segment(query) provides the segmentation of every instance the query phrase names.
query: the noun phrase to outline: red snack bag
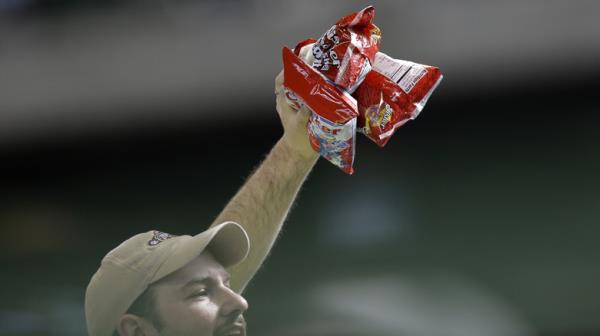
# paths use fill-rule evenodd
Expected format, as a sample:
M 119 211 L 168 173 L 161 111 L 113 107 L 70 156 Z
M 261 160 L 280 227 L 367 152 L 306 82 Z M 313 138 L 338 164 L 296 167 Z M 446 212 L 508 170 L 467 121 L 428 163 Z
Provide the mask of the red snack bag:
M 309 54 L 313 44 L 317 41 L 311 38 L 299 42 L 293 50 L 294 54 L 306 62 L 306 63 L 312 63 L 307 61 L 310 59 L 312 59 Z M 285 92 L 287 103 L 295 109 L 297 110 L 301 108 L 303 104 L 301 100 L 291 91 L 285 88 Z M 286 57 L 284 54 L 284 59 Z
M 370 6 L 358 12 L 342 18 L 317 40 L 312 47 L 312 58 L 309 64 L 322 73 L 333 82 L 350 93 L 354 91 L 370 70 L 376 54 L 379 49 L 381 34 L 379 28 L 372 23 L 375 12 L 374 7 Z
M 387 143 L 396 129 L 409 120 L 416 118 L 443 77 L 439 69 L 435 67 L 394 59 L 378 51 L 375 59 L 373 70 L 369 73 L 353 95 L 357 100 L 359 112 L 358 125 L 358 131 L 364 134 L 381 147 Z
M 310 143 L 314 150 L 348 174 L 353 174 L 353 167 L 356 126 L 356 119 L 358 115 L 356 101 L 351 95 L 331 83 L 320 73 L 307 64 L 290 50 L 284 47 L 283 52 L 284 78 L 284 86 L 291 91 L 286 93 L 288 98 L 295 102 L 298 107 L 305 103 L 313 112 L 308 124 L 308 131 Z

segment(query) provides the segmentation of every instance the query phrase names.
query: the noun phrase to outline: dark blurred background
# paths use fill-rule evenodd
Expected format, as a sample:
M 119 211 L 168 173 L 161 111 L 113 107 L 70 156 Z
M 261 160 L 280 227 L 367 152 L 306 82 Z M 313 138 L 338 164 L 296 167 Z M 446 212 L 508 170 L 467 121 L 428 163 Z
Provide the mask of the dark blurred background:
M 177 234 L 199 232 L 207 227 L 282 133 L 274 106 L 273 81 L 281 66 L 280 48 L 308 37 L 318 37 L 340 17 L 373 3 L 383 35 L 381 50 L 394 57 L 439 66 L 446 76 L 418 119 L 403 126 L 383 150 L 362 136 L 358 137 L 354 176 L 348 176 L 321 159 L 303 189 L 269 260 L 245 292 L 251 307 L 247 313 L 250 335 L 414 335 L 441 336 L 600 335 L 600 176 L 598 94 L 600 87 L 600 3 L 595 1 L 517 0 L 501 1 L 216 1 L 0 0 L 0 224 L 2 229 L 0 287 L 0 335 L 85 335 L 83 300 L 85 286 L 105 253 L 134 233 L 155 229 Z

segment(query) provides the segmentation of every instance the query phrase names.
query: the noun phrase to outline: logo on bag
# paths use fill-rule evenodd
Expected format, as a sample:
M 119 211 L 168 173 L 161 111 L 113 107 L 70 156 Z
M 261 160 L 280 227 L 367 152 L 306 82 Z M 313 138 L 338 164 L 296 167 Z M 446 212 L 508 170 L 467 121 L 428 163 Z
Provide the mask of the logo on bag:
M 322 71 L 326 71 L 330 69 L 330 66 L 334 67 L 339 68 L 341 64 L 337 54 L 333 49 L 335 46 L 339 44 L 340 40 L 336 33 L 336 25 L 334 25 L 313 45 L 312 49 L 312 53 L 315 59 L 313 62 L 312 66 Z
M 176 236 L 171 234 L 155 230 L 154 232 L 153 230 L 153 237 L 149 242 L 148 240 L 148 245 L 153 246 L 157 245 L 160 243 Z

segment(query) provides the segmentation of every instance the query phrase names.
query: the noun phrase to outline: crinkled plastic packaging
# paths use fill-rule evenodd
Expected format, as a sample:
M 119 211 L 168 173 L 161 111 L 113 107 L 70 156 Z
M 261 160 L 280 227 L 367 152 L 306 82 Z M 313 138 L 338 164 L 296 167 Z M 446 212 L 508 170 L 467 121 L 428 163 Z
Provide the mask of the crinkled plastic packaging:
M 353 95 L 357 100 L 359 111 L 358 130 L 377 144 L 382 147 L 387 143 L 397 127 L 402 125 L 409 120 L 416 118 L 443 77 L 439 69 L 435 67 L 394 59 L 383 53 L 378 52 L 374 61 L 373 69 L 359 86 Z
M 305 102 L 313 112 L 308 122 L 308 132 L 312 147 L 322 156 L 347 173 L 352 175 L 355 149 L 356 128 L 358 112 L 355 100 L 348 93 L 354 91 L 370 71 L 378 49 L 381 36 L 380 31 L 373 23 L 374 8 L 370 6 L 362 10 L 342 18 L 317 40 L 311 39 L 304 40 L 297 45 L 294 52 L 299 58 L 284 50 L 284 85 L 293 92 L 286 91 L 286 98 L 291 105 L 298 108 Z M 303 71 L 309 75 L 315 85 L 308 91 L 304 85 L 300 89 L 291 78 L 296 78 L 303 81 L 298 75 Z M 340 108 L 328 109 L 323 106 L 332 101 L 346 102 L 348 104 Z M 303 61 L 317 71 L 308 71 L 298 60 Z M 327 95 L 321 95 L 326 91 Z
M 365 135 L 382 147 L 387 143 L 397 127 L 417 116 L 442 77 L 438 68 L 405 61 L 396 60 L 379 52 L 381 36 L 380 30 L 373 24 L 374 8 L 370 6 L 360 11 L 347 16 L 341 19 L 317 40 L 307 39 L 298 43 L 293 51 L 283 48 L 284 83 L 288 103 L 297 109 L 306 104 L 313 112 L 308 122 L 308 133 L 312 147 L 324 157 L 347 173 L 352 175 L 355 150 L 355 139 L 357 131 Z
M 284 47 L 283 52 L 284 76 L 284 86 L 292 92 L 286 92 L 286 96 L 292 103 L 298 107 L 305 103 L 313 112 L 308 123 L 308 131 L 310 143 L 314 150 L 348 174 L 354 173 L 352 167 L 354 156 L 356 125 L 358 115 L 356 101 L 352 96 L 329 81 L 320 73 L 307 64 L 289 49 Z
M 312 62 L 309 63 L 337 85 L 350 93 L 354 91 L 370 70 L 376 54 L 379 49 L 381 34 L 379 28 L 372 23 L 375 13 L 374 7 L 370 6 L 362 10 L 342 18 L 318 39 L 312 47 Z

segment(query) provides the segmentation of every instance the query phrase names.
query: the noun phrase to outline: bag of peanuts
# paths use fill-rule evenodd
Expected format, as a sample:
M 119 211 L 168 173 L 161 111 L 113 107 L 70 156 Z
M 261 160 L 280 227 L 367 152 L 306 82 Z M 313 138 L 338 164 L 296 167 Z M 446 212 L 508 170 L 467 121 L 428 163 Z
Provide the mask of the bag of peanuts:
M 359 115 L 357 130 L 382 147 L 387 143 L 397 128 L 408 121 L 416 118 L 423 108 L 432 93 L 443 78 L 439 68 L 391 58 L 384 53 L 378 52 L 376 56 L 372 71 L 368 73 L 353 95 L 357 99 Z

